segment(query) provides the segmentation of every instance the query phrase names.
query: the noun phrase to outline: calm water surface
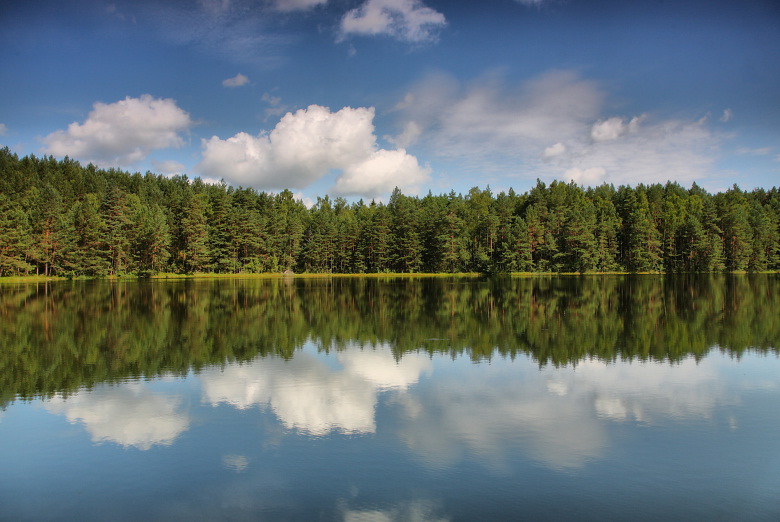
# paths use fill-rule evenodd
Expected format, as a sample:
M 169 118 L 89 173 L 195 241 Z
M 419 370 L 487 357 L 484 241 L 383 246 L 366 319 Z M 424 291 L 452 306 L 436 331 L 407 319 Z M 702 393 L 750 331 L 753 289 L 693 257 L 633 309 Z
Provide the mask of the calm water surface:
M 660 276 L 515 279 L 303 279 L 112 283 L 68 282 L 0 287 L 0 520 L 741 520 L 780 520 L 780 281 L 777 276 L 659 278 Z

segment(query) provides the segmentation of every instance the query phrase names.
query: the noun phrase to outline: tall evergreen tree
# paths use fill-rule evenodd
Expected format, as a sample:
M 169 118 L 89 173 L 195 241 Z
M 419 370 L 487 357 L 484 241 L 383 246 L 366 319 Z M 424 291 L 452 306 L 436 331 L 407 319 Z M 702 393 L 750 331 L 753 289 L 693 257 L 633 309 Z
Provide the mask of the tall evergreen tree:
M 209 239 L 208 232 L 207 215 L 209 203 L 207 195 L 202 193 L 192 195 L 185 205 L 181 222 L 181 227 L 183 242 L 183 248 L 178 254 L 183 263 L 186 272 L 195 272 L 208 270 L 210 263 Z

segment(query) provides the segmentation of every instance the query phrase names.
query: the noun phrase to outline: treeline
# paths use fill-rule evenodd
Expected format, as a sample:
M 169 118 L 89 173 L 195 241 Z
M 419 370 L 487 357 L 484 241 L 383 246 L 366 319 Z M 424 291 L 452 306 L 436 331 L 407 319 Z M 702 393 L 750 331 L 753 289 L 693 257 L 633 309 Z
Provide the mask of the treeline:
M 694 184 L 689 190 L 676 183 L 615 187 L 609 184 L 587 189 L 572 183 L 552 182 L 549 186 L 539 181 L 533 189 L 521 195 L 511 190 L 494 195 L 489 189 L 472 188 L 467 194 L 408 196 L 396 189 L 387 203 L 320 198 L 310 210 L 288 190 L 273 194 L 176 177 L 100 169 L 68 159 L 19 157 L 6 148 L 0 150 L 0 276 L 36 274 L 66 276 L 147 275 L 159 272 L 261 273 L 286 271 L 323 273 L 442 272 L 692 272 L 780 270 L 780 193 L 779 189 L 744 191 L 738 187 L 713 195 Z
M 738 357 L 750 352 L 778 355 L 780 343 L 780 278 L 774 274 L 634 276 L 443 278 L 298 278 L 108 282 L 61 281 L 0 286 L 0 408 L 16 398 L 30 398 L 71 392 L 103 382 L 118 382 L 166 374 L 185 375 L 212 365 L 250 361 L 266 356 L 292 358 L 310 342 L 325 352 L 381 346 L 389 347 L 398 360 L 409 352 L 485 361 L 495 358 L 529 357 L 540 365 L 570 365 L 587 359 L 679 362 L 689 357 L 701 359 L 714 350 Z

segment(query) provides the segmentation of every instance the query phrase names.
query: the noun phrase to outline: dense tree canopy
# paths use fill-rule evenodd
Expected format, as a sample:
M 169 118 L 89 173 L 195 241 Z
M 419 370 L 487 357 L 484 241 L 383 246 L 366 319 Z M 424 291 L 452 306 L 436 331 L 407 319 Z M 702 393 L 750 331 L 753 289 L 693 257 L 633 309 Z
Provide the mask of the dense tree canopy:
M 490 189 L 473 188 L 466 194 L 407 196 L 396 189 L 386 204 L 324 197 L 308 209 L 287 190 L 274 194 L 174 177 L 100 169 L 68 159 L 19 157 L 6 148 L 0 150 L 0 276 L 35 274 L 68 276 L 145 275 L 161 272 L 261 273 L 286 271 L 326 273 L 421 272 L 699 272 L 780 270 L 780 193 L 779 189 L 744 191 L 735 185 L 725 193 L 711 194 L 694 184 L 689 190 L 673 182 L 632 187 L 606 185 L 590 188 L 555 181 L 548 185 L 539 181 L 528 193 L 492 193 Z

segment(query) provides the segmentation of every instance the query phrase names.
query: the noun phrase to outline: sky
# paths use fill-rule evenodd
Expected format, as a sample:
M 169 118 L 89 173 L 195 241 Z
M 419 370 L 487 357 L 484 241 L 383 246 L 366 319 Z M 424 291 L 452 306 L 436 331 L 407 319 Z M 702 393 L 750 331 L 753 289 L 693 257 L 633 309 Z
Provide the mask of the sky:
M 5 0 L 0 6 L 0 144 L 20 155 L 53 155 L 130 171 L 180 175 L 272 192 L 289 189 L 308 204 L 320 196 L 386 200 L 396 186 L 406 194 L 465 192 L 474 187 L 525 192 L 540 181 L 573 181 L 582 186 L 678 182 L 688 188 L 694 182 L 714 193 L 737 185 L 747 190 L 780 186 L 780 3 L 773 0 L 180 0 Z

